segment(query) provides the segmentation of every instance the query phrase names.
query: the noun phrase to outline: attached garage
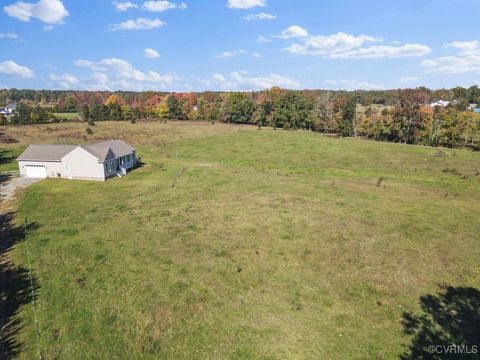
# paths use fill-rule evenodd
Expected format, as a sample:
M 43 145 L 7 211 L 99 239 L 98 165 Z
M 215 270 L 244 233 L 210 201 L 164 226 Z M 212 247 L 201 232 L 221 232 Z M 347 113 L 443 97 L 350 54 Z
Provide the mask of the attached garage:
M 46 166 L 44 165 L 25 165 L 25 176 L 29 178 L 45 178 L 47 177 L 47 173 Z
M 103 181 L 110 177 L 126 175 L 128 171 L 134 168 L 137 164 L 136 152 L 134 148 L 120 140 L 109 140 L 86 145 L 40 144 L 35 144 L 29 145 L 21 155 L 17 158 L 20 175 L 27 178 L 59 178 L 92 180 Z

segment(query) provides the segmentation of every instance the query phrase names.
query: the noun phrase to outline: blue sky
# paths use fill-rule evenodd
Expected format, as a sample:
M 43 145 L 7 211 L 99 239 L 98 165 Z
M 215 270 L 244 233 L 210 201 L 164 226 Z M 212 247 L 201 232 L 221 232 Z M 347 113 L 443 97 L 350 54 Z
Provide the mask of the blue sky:
M 382 89 L 424 86 L 435 88 L 480 85 L 480 0 L 338 0 L 334 1 L 300 0 L 184 0 L 177 1 L 107 0 L 3 0 L 0 10 L 0 87 L 47 89 L 197 91 L 206 90 L 257 90 L 272 86 L 303 89 Z

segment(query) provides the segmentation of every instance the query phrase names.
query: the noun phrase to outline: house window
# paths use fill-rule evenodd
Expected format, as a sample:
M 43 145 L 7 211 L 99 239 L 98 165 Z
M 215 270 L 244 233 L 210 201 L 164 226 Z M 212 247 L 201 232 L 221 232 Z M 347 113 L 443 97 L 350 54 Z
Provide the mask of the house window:
M 70 172 L 70 168 L 68 163 L 66 163 L 64 164 L 65 172 Z
M 109 162 L 105 165 L 107 165 L 107 172 L 113 172 L 114 168 L 113 163 L 111 162 Z

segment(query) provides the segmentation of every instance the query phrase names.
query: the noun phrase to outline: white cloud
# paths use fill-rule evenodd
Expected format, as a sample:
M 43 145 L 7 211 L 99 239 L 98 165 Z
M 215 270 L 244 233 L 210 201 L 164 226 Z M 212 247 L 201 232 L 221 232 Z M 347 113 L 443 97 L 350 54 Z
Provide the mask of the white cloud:
M 138 5 L 129 1 L 125 2 L 114 2 L 114 5 L 117 11 L 124 12 L 129 10 L 130 9 L 134 8 L 138 8 Z
M 252 52 L 252 57 L 257 58 L 261 58 L 262 56 L 262 55 L 256 52 L 254 52 L 253 54 Z
M 150 48 L 146 48 L 144 51 L 144 56 L 148 58 L 159 58 L 160 56 L 160 54 L 155 50 Z
M 167 24 L 158 18 L 155 19 L 139 18 L 133 20 L 133 19 L 120 23 L 113 24 L 110 28 L 112 31 L 123 30 L 146 30 L 158 28 Z
M 21 38 L 15 33 L 0 33 L 0 39 L 10 39 L 17 40 Z
M 445 47 L 457 49 L 458 53 L 454 56 L 447 56 L 426 60 L 422 62 L 422 66 L 426 68 L 427 72 L 433 73 L 452 74 L 480 73 L 480 41 L 455 41 L 445 45 Z
M 267 4 L 265 4 L 266 0 L 228 0 L 227 6 L 230 8 L 235 9 L 248 9 L 254 7 L 263 7 Z
M 225 77 L 221 74 L 217 73 L 215 73 L 212 75 L 212 79 L 216 82 L 218 82 L 222 83 L 226 81 Z
M 157 90 L 169 90 L 178 83 L 179 79 L 175 74 L 163 74 L 153 71 L 141 71 L 125 60 L 116 58 L 107 58 L 100 61 L 95 62 L 87 60 L 78 60 L 73 63 L 77 66 L 86 68 L 92 71 L 90 74 L 84 77 L 77 77 L 70 74 L 56 75 L 51 73 L 50 78 L 54 86 L 60 86 L 63 88 L 74 89 L 97 90 L 129 90 L 134 91 Z
M 60 75 L 56 75 L 50 72 L 49 79 L 60 86 L 61 88 L 66 89 L 71 89 L 78 85 L 80 83 L 80 79 L 73 75 L 68 73 L 65 73 Z
M 19 65 L 16 63 L 12 61 L 6 61 L 0 63 L 0 73 L 14 76 L 18 76 L 24 78 L 29 79 L 34 77 L 34 73 L 33 70 L 29 69 L 28 67 Z
M 428 46 L 419 44 L 407 44 L 400 46 L 373 46 L 337 53 L 339 54 L 332 54 L 330 58 L 355 59 L 391 58 L 414 57 L 427 55 L 432 51 Z
M 432 51 L 428 46 L 419 44 L 391 45 L 368 45 L 371 43 L 378 43 L 384 40 L 380 38 L 366 35 L 353 35 L 340 32 L 329 35 L 322 35 L 310 36 L 306 30 L 295 25 L 290 27 L 283 31 L 279 37 L 283 39 L 300 38 L 298 42 L 290 45 L 283 49 L 284 50 L 297 55 L 306 55 L 319 56 L 334 59 L 365 59 L 394 58 L 423 56 L 428 54 Z
M 270 43 L 272 40 L 271 39 L 266 37 L 262 35 L 261 35 L 257 38 L 257 42 L 264 43 Z
M 416 82 L 420 80 L 421 80 L 421 78 L 413 76 L 407 76 L 400 79 L 401 84 L 402 83 L 409 83 Z
M 287 88 L 299 88 L 300 84 L 295 80 L 272 73 L 266 76 L 252 77 L 245 72 L 241 71 L 234 71 L 225 76 L 218 73 L 213 74 L 212 78 L 204 82 L 206 86 L 218 88 L 224 90 L 243 90 L 247 91 L 254 90 L 260 90 L 269 88 L 276 86 Z
M 225 51 L 221 53 L 216 56 L 218 58 L 225 58 L 234 57 L 236 56 L 248 54 L 249 53 L 245 50 L 241 49 L 242 50 L 226 51 Z
M 332 35 L 305 36 L 307 37 L 300 43 L 296 43 L 288 46 L 285 50 L 295 54 L 304 55 L 317 55 L 328 56 L 337 55 L 342 52 L 351 51 L 352 49 L 359 48 L 367 42 L 373 42 L 380 41 L 379 39 L 369 36 L 364 35 L 356 36 L 340 32 Z
M 307 37 L 309 36 L 308 31 L 301 27 L 297 25 L 293 25 L 282 31 L 281 35 L 277 37 L 284 39 L 296 38 Z
M 20 1 L 14 4 L 3 7 L 5 11 L 9 16 L 16 18 L 21 21 L 28 22 L 32 18 L 36 18 L 45 23 L 50 24 L 59 24 L 63 23 L 64 18 L 69 15 L 61 0 L 41 0 L 36 3 L 29 3 Z
M 160 0 L 158 1 L 145 1 L 142 6 L 136 4 L 129 1 L 125 2 L 114 2 L 114 5 L 117 10 L 118 11 L 122 12 L 126 11 L 130 9 L 139 8 L 142 10 L 154 12 L 161 12 L 176 8 L 179 9 L 186 9 L 188 4 L 183 3 L 177 4 L 164 0 Z
M 161 1 L 147 1 L 142 5 L 142 9 L 154 12 L 162 12 L 167 10 L 176 8 L 176 5 L 168 1 L 163 0 Z
M 464 55 L 468 55 L 479 50 L 480 42 L 475 40 L 476 41 L 455 41 L 444 45 L 444 47 L 449 48 L 455 48 L 460 50 L 460 54 Z
M 268 14 L 268 13 L 261 12 L 257 14 L 250 14 L 242 18 L 247 21 L 262 20 L 272 20 L 277 18 L 277 15 Z
M 352 90 L 380 90 L 384 89 L 384 86 L 370 83 L 368 82 L 363 81 L 347 80 L 328 80 L 325 82 L 332 85 L 336 85 L 337 89 L 339 87 L 343 89 Z

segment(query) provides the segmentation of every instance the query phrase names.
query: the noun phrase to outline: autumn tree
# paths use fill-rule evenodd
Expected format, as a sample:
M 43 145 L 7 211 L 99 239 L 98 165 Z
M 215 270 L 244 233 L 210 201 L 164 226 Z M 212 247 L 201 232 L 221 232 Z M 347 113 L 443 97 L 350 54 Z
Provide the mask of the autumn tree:
M 410 144 L 416 143 L 420 139 L 421 132 L 425 130 L 425 126 L 426 114 L 421 109 L 424 104 L 428 101 L 425 95 L 422 91 L 410 90 L 402 90 L 399 95 L 399 100 L 396 106 L 393 114 L 392 133 L 394 141 L 402 142 Z
M 253 122 L 261 126 L 269 125 L 271 123 L 274 106 L 275 99 L 278 98 L 283 91 L 280 87 L 273 87 L 263 91 L 257 96 L 256 103 L 256 109 L 253 116 Z
M 118 105 L 120 106 L 125 104 L 125 102 L 123 98 L 118 95 L 114 94 L 112 94 L 104 101 L 104 105 L 108 107 L 110 107 L 113 105 Z
M 337 122 L 335 121 L 333 101 L 333 95 L 329 92 L 323 92 L 316 97 L 315 102 L 315 120 L 312 127 L 312 130 L 317 131 L 329 133 L 335 132 L 337 129 Z
M 215 101 L 209 101 L 209 98 L 203 96 L 198 99 L 197 106 L 198 107 L 197 114 L 198 119 L 201 120 L 215 121 L 219 119 L 221 114 L 220 109 L 220 103 Z

